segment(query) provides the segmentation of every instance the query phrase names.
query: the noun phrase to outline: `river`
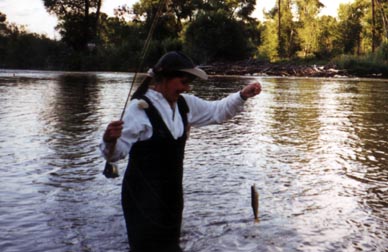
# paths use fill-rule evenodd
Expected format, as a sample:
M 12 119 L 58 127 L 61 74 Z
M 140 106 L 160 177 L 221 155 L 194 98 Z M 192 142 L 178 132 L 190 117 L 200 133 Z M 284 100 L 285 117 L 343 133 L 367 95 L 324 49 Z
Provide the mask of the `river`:
M 241 77 L 212 77 L 206 82 L 196 81 L 191 92 L 206 99 L 218 99 L 255 80 L 263 84 L 262 94 L 248 101 L 243 113 L 223 124 L 192 129 L 186 148 L 184 180 L 185 204 L 181 244 L 186 252 L 295 251 L 387 251 L 388 241 L 388 80 L 338 78 L 324 79 L 239 76 Z M 121 181 L 126 165 L 126 159 L 119 163 L 121 176 L 117 179 L 106 179 L 102 174 L 104 162 L 97 147 L 107 122 L 119 118 L 133 75 L 129 73 L 88 73 L 0 70 L 0 252 L 81 251 L 126 251 L 128 247 L 125 225 L 120 203 Z M 255 183 L 259 193 L 259 222 L 255 223 L 250 203 L 250 187 Z

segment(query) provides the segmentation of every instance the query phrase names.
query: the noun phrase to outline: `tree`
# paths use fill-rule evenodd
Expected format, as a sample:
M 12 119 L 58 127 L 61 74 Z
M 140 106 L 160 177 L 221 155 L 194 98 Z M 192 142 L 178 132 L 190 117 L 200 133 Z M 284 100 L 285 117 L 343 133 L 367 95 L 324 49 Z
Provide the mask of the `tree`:
M 365 5 L 356 4 L 340 4 L 339 8 L 338 13 L 339 22 L 338 27 L 340 43 L 343 47 L 343 53 L 348 54 L 353 54 L 355 53 L 360 54 L 361 38 L 362 25 L 361 24 L 361 19 L 365 10 Z
M 256 1 L 254 0 L 247 0 L 245 1 L 237 1 L 241 4 L 240 5 L 238 9 L 237 16 L 242 18 L 244 20 L 251 20 L 252 18 L 250 17 L 255 9 L 256 3 Z
M 338 23 L 335 17 L 325 15 L 318 18 L 319 30 L 317 31 L 318 35 L 318 45 L 317 49 L 314 53 L 317 58 L 329 58 L 334 55 L 340 54 L 342 51 L 342 47 L 338 44 L 339 38 L 338 31 Z
M 319 32 L 320 24 L 317 18 L 321 8 L 324 6 L 319 0 L 296 0 L 297 14 L 298 21 L 299 25 L 297 29 L 301 44 L 301 48 L 304 56 L 311 55 L 315 53 L 319 50 Z
M 3 68 L 26 69 L 48 69 L 53 68 L 55 63 L 52 59 L 56 59 L 60 58 L 61 50 L 61 44 L 56 41 L 51 40 L 46 37 L 45 36 L 33 33 L 29 33 L 24 26 L 18 26 L 14 24 L 9 24 L 6 20 L 6 15 L 0 12 L 0 67 Z
M 0 12 L 0 23 L 4 23 L 6 20 L 6 15 Z
M 376 19 L 375 12 L 375 0 L 371 0 L 372 19 L 372 52 L 376 51 L 375 50 L 376 39 L 375 36 L 375 17 Z
M 355 0 L 353 3 L 340 6 L 339 15 L 340 22 L 339 27 L 342 40 L 340 41 L 344 46 L 344 53 L 357 53 L 358 55 L 373 52 L 378 48 L 387 37 L 388 34 L 386 13 L 388 13 L 388 1 L 384 0 Z
M 232 18 L 237 18 L 244 21 L 251 19 L 250 15 L 252 14 L 255 8 L 256 2 L 255 0 L 203 0 L 196 6 L 201 10 L 206 13 L 212 11 L 222 11 L 228 15 Z
M 218 11 L 216 12 L 210 12 L 200 15 L 192 22 L 188 26 L 184 36 L 185 48 L 196 60 L 205 63 L 220 60 L 239 60 L 247 58 L 251 54 L 253 49 L 250 45 L 248 36 L 246 35 L 245 24 L 232 18 L 224 11 Z
M 381 14 L 382 23 L 384 34 L 385 40 L 388 39 L 388 20 L 387 16 L 388 10 L 388 1 L 386 0 L 376 0 L 377 6 L 379 10 L 380 16 Z
M 277 32 L 277 28 L 278 26 L 276 21 L 272 19 L 268 19 L 270 20 L 265 21 L 263 25 L 263 30 L 261 33 L 261 39 L 262 43 L 258 46 L 258 52 L 259 58 L 261 58 L 272 61 L 279 59 L 277 47 L 278 48 Z
M 5 37 L 7 28 L 6 23 L 6 15 L 0 12 L 0 58 L 3 59 L 5 58 L 6 54 L 6 48 L 5 43 L 6 45 L 6 39 Z M 1 59 L 0 61 L 0 67 L 1 65 Z
M 387 26 L 386 13 L 388 13 L 387 5 L 388 1 L 376 0 L 373 1 L 369 0 L 357 0 L 353 5 L 363 6 L 364 14 L 361 19 L 362 25 L 362 45 L 365 52 L 374 52 L 377 48 L 384 40 L 387 36 Z
M 78 51 L 82 51 L 87 49 L 87 44 L 95 41 L 97 36 L 98 24 L 102 2 L 102 0 L 43 0 L 45 6 L 49 13 L 57 16 L 59 20 L 59 24 L 57 27 L 64 41 L 73 48 Z
M 183 30 L 183 23 L 188 20 L 192 21 L 195 15 L 208 13 L 215 11 L 222 11 L 232 18 L 234 18 L 248 22 L 253 20 L 251 16 L 255 8 L 256 1 L 254 0 L 203 0 L 195 0 L 191 1 L 183 0 L 170 0 L 164 11 L 164 16 L 172 15 L 175 22 L 177 34 Z M 152 22 L 160 1 L 158 0 L 141 0 L 133 5 L 133 11 L 137 19 L 145 19 L 148 24 Z
M 293 20 L 293 16 L 291 11 L 292 7 L 292 0 L 279 0 L 276 5 L 269 12 L 265 13 L 265 18 L 266 20 L 264 24 L 265 28 L 262 34 L 262 44 L 259 48 L 259 54 L 271 60 L 276 60 L 290 58 L 293 56 L 298 48 L 297 39 L 295 28 L 295 23 Z
M 282 26 L 280 37 L 282 48 L 278 48 L 279 54 L 282 58 L 292 58 L 300 47 L 299 44 L 300 44 L 298 35 L 296 29 L 297 28 L 292 11 L 292 0 L 283 0 L 283 8 L 281 16 L 281 20 Z
M 201 54 L 199 48 L 205 48 L 205 55 L 198 57 L 205 61 L 223 58 L 225 59 L 246 57 L 247 52 L 243 52 L 238 56 L 236 55 L 232 56 L 236 50 L 229 47 L 236 44 L 251 53 L 252 43 L 259 40 L 259 34 L 252 29 L 258 25 L 255 19 L 250 17 L 254 9 L 256 1 L 252 0 L 221 0 L 195 0 L 191 1 L 183 0 L 170 0 L 168 6 L 166 6 L 155 30 L 154 39 L 160 42 L 162 51 L 168 48 L 177 48 L 181 47 L 181 41 L 184 41 L 186 49 Z M 148 30 L 156 14 L 160 1 L 158 0 L 141 0 L 133 5 L 133 12 L 136 20 L 145 20 L 145 29 Z M 216 43 L 219 47 L 215 47 L 213 53 L 208 49 L 213 47 Z M 206 27 L 198 27 L 198 24 L 208 25 Z M 192 31 L 194 30 L 199 33 L 197 37 Z M 230 52 L 225 52 L 226 48 L 230 48 Z M 216 37 L 214 33 L 221 35 Z M 196 41 L 197 45 L 193 45 L 194 41 Z M 210 20 L 215 23 L 209 23 Z M 231 30 L 225 30 L 226 27 Z M 216 42 L 217 39 L 221 41 Z
M 159 18 L 157 26 L 155 30 L 154 38 L 160 40 L 166 39 L 168 37 L 178 37 L 178 35 L 182 29 L 181 19 L 185 18 L 190 14 L 189 7 L 185 6 L 186 1 L 182 1 L 172 0 L 170 5 L 163 6 L 162 14 Z M 166 1 L 160 0 L 141 0 L 133 5 L 133 11 L 135 15 L 137 20 L 145 20 L 145 29 L 149 30 L 157 14 L 158 9 L 160 4 L 162 4 Z
M 279 0 L 277 2 L 277 6 L 278 24 L 278 28 L 277 32 L 278 38 L 278 52 L 281 57 L 284 56 L 284 49 L 283 51 L 284 45 L 284 41 L 282 35 L 282 24 L 281 20 L 282 14 L 282 2 L 283 1 Z

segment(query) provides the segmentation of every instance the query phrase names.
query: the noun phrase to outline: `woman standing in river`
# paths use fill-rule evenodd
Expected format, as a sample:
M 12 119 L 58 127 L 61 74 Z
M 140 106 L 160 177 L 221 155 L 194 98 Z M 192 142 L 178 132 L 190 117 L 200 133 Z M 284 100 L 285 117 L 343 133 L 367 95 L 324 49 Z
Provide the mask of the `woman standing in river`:
M 149 72 L 146 78 L 133 95 L 122 121 L 114 121 L 109 124 L 104 134 L 101 146 L 102 151 L 109 160 L 118 160 L 124 158 L 129 154 L 129 162 L 124 176 L 122 188 L 122 204 L 125 217 L 130 248 L 134 252 L 176 252 L 181 251 L 179 244 L 183 206 L 183 188 L 182 184 L 184 151 L 185 144 L 190 126 L 202 126 L 221 123 L 234 116 L 243 109 L 244 102 L 249 98 L 253 97 L 261 92 L 261 85 L 257 83 L 249 84 L 240 91 L 218 101 L 206 101 L 192 95 L 182 94 L 190 90 L 189 84 L 196 78 L 207 79 L 207 74 L 193 64 L 192 60 L 180 52 L 169 52 L 163 56 Z M 115 145 L 115 150 L 112 155 L 108 149 Z

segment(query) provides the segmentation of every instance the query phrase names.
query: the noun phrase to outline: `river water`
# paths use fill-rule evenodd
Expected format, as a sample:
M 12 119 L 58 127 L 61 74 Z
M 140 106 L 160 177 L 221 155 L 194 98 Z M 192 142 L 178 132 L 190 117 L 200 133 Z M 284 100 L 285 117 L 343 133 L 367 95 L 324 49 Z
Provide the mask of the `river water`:
M 243 113 L 223 124 L 192 129 L 186 149 L 184 181 L 185 205 L 181 244 L 185 252 L 220 251 L 388 251 L 388 80 L 283 78 L 267 77 L 213 77 L 206 82 L 194 82 L 192 93 L 207 99 L 218 99 L 257 79 L 263 86 L 263 94 L 248 101 Z M 123 73 L 78 73 L 2 70 L 0 76 L 0 252 L 81 251 L 127 251 L 126 231 L 120 204 L 121 179 L 107 179 L 101 174 L 104 164 L 97 146 L 108 121 L 119 118 L 133 74 Z M 255 183 L 259 193 L 259 222 L 255 223 L 250 203 L 250 187 Z M 119 164 L 122 175 L 126 165 L 125 159 Z

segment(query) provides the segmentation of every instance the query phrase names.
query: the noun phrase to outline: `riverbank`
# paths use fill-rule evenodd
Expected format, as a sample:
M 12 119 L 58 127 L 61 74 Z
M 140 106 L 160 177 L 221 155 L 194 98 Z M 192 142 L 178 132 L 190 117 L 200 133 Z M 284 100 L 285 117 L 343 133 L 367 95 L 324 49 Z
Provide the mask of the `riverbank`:
M 217 62 L 202 66 L 201 66 L 209 75 L 248 75 L 271 76 L 281 76 L 288 77 L 286 76 L 309 77 L 350 77 L 355 76 L 350 74 L 346 70 L 340 69 L 334 64 L 318 65 L 305 65 L 286 62 L 287 63 L 272 63 L 256 60 L 245 60 L 247 61 L 229 62 Z

